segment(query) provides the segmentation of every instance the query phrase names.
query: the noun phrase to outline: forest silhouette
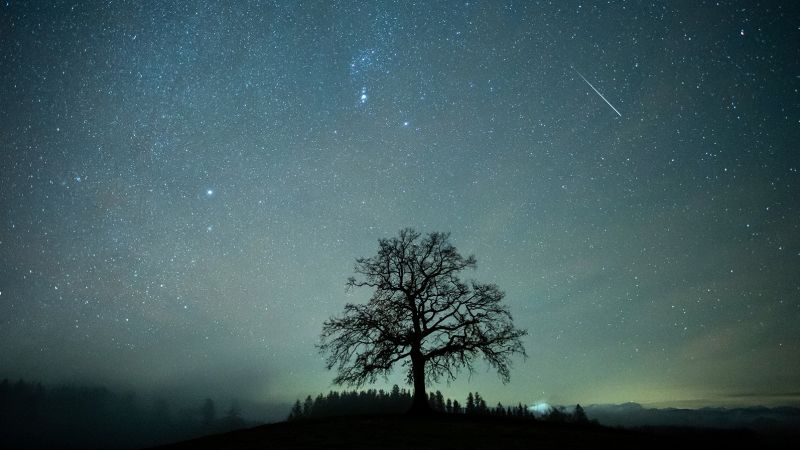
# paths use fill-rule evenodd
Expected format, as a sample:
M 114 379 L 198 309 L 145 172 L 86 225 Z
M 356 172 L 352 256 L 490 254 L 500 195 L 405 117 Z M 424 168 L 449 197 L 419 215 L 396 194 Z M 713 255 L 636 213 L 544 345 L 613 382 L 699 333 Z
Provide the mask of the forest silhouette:
M 326 395 L 319 394 L 313 399 L 309 394 L 302 403 L 298 398 L 287 417 L 288 421 L 325 417 L 353 415 L 397 414 L 407 413 L 413 401 L 413 393 L 394 384 L 390 391 L 370 389 L 365 391 L 331 391 Z M 439 390 L 429 393 L 428 404 L 433 412 L 443 414 L 523 418 L 533 421 L 538 420 L 549 422 L 584 424 L 597 423 L 589 420 L 583 407 L 579 404 L 570 412 L 563 407 L 552 407 L 537 415 L 520 402 L 516 405 L 505 406 L 499 402 L 493 407 L 488 406 L 486 401 L 480 393 L 476 392 L 468 394 L 463 404 L 456 400 L 445 398 Z
M 429 393 L 427 400 L 433 412 L 425 417 L 407 413 L 413 399 L 413 393 L 396 385 L 389 390 L 335 391 L 299 399 L 286 409 L 285 421 L 264 425 L 241 414 L 235 402 L 221 407 L 212 399 L 200 397 L 187 406 L 178 406 L 163 399 L 146 399 L 131 392 L 118 393 L 103 387 L 73 386 L 47 387 L 40 383 L 21 380 L 13 382 L 6 379 L 0 382 L 0 448 L 7 449 L 131 449 L 164 445 L 164 449 L 243 448 L 256 444 L 276 448 L 346 448 L 375 445 L 384 448 L 440 448 L 444 445 L 472 448 L 483 445 L 501 445 L 505 448 L 527 448 L 529 440 L 538 440 L 540 448 L 556 446 L 613 444 L 620 448 L 673 448 L 677 445 L 722 445 L 726 448 L 744 448 L 778 446 L 796 439 L 799 410 L 795 408 L 765 408 L 697 410 L 654 410 L 635 408 L 633 418 L 653 418 L 632 428 L 608 428 L 608 412 L 598 423 L 595 415 L 610 409 L 621 413 L 632 408 L 628 405 L 557 407 L 535 414 L 524 404 L 506 405 L 491 402 L 478 392 L 470 392 L 464 400 L 446 398 L 439 390 Z M 399 440 L 386 441 L 386 435 L 403 434 Z M 727 427 L 728 430 L 705 428 L 700 427 Z M 742 427 L 758 430 L 757 434 Z
M 236 403 L 232 402 L 226 410 L 218 411 L 215 402 L 209 398 L 199 401 L 197 407 L 189 407 L 173 410 L 173 406 L 165 399 L 156 399 L 151 402 L 142 401 L 134 392 L 117 393 L 104 387 L 72 386 L 61 386 L 49 388 L 40 383 L 21 380 L 14 382 L 5 379 L 0 384 L 0 449 L 52 448 L 113 449 L 139 448 L 242 428 L 250 424 L 243 419 Z

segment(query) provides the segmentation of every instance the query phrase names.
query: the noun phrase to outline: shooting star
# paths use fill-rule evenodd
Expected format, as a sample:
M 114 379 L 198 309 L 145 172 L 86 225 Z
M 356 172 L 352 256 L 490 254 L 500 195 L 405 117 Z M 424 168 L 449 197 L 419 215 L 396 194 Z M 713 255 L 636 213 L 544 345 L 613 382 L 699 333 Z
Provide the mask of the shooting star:
M 622 118 L 622 114 L 603 96 L 603 94 L 598 91 L 584 76 L 573 67 L 573 69 L 594 91 Z

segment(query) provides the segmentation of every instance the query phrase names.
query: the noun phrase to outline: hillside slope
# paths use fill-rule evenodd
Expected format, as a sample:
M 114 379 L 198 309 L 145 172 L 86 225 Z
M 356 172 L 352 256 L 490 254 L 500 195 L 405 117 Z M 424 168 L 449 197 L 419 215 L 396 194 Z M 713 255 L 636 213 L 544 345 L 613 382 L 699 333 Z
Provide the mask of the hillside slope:
M 596 426 L 581 426 L 535 422 L 502 418 L 442 415 L 423 418 L 400 416 L 364 416 L 324 418 L 272 424 L 159 447 L 159 450 L 207 449 L 228 449 L 232 450 L 321 448 L 336 449 L 370 448 L 375 449 L 456 449 L 475 448 L 528 449 L 593 447 L 610 448 L 675 448 L 679 446 L 726 448 L 751 448 L 755 445 L 763 446 L 764 442 L 759 435 L 746 431 L 729 431 L 693 429 L 654 429 L 633 431 Z

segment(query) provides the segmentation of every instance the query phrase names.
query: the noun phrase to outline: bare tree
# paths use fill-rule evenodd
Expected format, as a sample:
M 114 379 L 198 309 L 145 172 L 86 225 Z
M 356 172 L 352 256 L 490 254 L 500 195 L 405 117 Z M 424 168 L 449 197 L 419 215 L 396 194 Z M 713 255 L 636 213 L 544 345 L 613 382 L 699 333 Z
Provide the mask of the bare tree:
M 354 269 L 359 278 L 351 277 L 347 283 L 348 288 L 367 287 L 375 290 L 367 304 L 346 304 L 343 316 L 330 318 L 324 323 L 319 348 L 326 356 L 327 369 L 337 368 L 335 383 L 359 386 L 387 376 L 396 363 L 407 369 L 407 380 L 415 386 L 411 413 L 424 413 L 430 410 L 426 393 L 426 381 L 453 380 L 461 369 L 473 370 L 473 361 L 479 356 L 496 369 L 503 383 L 509 380 L 510 357 L 516 353 L 526 355 L 520 339 L 527 331 L 515 328 L 508 308 L 500 303 L 505 294 L 495 285 L 461 281 L 457 275 L 464 269 L 474 269 L 476 264 L 474 256 L 463 258 L 449 241 L 449 233 L 431 233 L 424 237 L 413 229 L 403 229 L 397 237 L 379 240 L 379 251 L 374 257 L 357 259 Z

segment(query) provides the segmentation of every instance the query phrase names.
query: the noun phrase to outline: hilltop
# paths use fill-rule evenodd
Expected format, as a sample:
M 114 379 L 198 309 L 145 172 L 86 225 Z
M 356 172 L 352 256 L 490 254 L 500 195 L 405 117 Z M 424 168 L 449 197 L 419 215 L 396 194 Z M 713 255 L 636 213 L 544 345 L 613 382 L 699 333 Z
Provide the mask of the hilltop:
M 767 444 L 762 436 L 746 430 L 727 430 L 671 428 L 628 430 L 595 425 L 555 424 L 510 418 L 439 414 L 428 417 L 412 417 L 399 415 L 332 417 L 276 423 L 159 447 L 158 450 L 211 449 L 225 449 L 236 450 L 274 448 L 317 448 L 340 449 L 364 448 L 399 449 L 434 449 L 497 448 L 507 449 L 596 447 L 601 448 L 675 448 L 679 446 L 726 448 L 750 448 Z

